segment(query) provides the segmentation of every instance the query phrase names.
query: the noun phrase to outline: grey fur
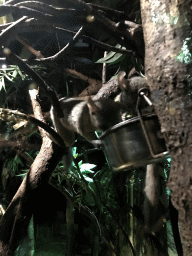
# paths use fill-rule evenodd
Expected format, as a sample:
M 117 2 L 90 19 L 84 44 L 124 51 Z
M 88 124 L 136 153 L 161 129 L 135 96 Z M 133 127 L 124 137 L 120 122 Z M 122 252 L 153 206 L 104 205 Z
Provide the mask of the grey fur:
M 66 146 L 70 146 L 74 143 L 75 137 L 75 131 L 81 135 L 85 138 L 90 141 L 96 139 L 95 131 L 103 131 L 109 128 L 117 123 L 121 121 L 121 117 L 120 112 L 121 107 L 120 103 L 115 102 L 110 99 L 106 99 L 94 101 L 90 98 L 86 101 L 75 98 L 71 98 L 67 99 L 65 98 L 61 98 L 60 103 L 63 110 L 64 117 L 59 119 L 52 106 L 50 113 L 51 113 L 51 118 L 53 122 L 55 129 L 65 142 Z

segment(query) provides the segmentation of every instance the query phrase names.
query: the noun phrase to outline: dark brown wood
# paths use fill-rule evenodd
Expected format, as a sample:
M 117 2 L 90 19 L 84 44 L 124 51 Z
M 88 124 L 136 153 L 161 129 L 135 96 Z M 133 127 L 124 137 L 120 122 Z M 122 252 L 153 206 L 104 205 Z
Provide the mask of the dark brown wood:
M 192 255 L 192 203 L 191 176 L 192 164 L 191 157 L 192 131 L 191 127 L 192 121 L 191 101 L 190 90 L 192 66 L 187 59 L 184 52 L 182 56 L 182 49 L 184 42 L 187 44 L 186 38 L 190 38 L 192 20 L 189 15 L 189 11 L 192 5 L 187 1 L 177 1 L 177 2 L 165 0 L 161 1 L 153 1 L 141 0 L 142 21 L 144 33 L 145 47 L 145 58 L 146 76 L 150 87 L 155 108 L 161 124 L 161 130 L 165 136 L 167 148 L 171 157 L 171 171 L 168 184 L 171 191 L 172 202 L 179 212 L 179 220 L 181 227 L 181 232 L 184 251 L 184 255 Z

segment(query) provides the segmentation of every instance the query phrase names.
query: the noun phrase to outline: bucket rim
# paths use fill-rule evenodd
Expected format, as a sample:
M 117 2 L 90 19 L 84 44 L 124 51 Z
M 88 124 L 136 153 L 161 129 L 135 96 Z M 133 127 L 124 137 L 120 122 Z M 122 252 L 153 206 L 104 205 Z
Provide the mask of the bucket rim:
M 135 123 L 139 121 L 140 121 L 140 120 L 139 116 L 136 116 L 121 122 L 111 127 L 103 132 L 102 133 L 98 138 L 100 140 L 102 139 L 111 133 L 114 132 L 119 129 L 129 125 L 130 124 Z M 145 120 L 156 117 L 158 116 L 154 113 L 149 113 L 151 114 L 145 114 L 142 116 L 144 120 Z

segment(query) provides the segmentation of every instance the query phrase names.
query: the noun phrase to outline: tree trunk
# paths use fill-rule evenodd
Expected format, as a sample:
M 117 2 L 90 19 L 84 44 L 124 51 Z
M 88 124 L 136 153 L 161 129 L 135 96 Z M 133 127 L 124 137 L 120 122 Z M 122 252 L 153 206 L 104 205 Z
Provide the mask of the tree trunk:
M 155 109 L 161 124 L 161 130 L 165 136 L 167 148 L 170 154 L 172 162 L 171 171 L 168 184 L 171 191 L 172 202 L 179 212 L 179 219 L 181 227 L 181 233 L 184 251 L 184 255 L 192 255 L 192 188 L 191 181 L 192 159 L 192 119 L 191 80 L 192 66 L 190 62 L 191 27 L 192 19 L 190 15 L 191 9 L 191 5 L 190 1 L 173 1 L 163 0 L 159 1 L 155 0 L 141 0 L 141 7 L 145 46 L 145 69 L 146 75 L 151 91 Z

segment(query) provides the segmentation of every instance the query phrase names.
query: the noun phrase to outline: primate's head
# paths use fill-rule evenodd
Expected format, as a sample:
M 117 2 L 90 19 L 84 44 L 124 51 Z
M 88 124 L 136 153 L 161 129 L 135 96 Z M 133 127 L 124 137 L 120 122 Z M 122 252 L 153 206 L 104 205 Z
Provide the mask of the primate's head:
M 118 123 L 122 120 L 121 117 L 121 104 L 110 99 L 104 99 L 96 101 L 94 101 L 89 97 L 87 101 L 88 109 L 89 107 L 90 118 L 93 125 L 95 126 L 96 130 L 104 131 L 111 127 L 112 126 Z

